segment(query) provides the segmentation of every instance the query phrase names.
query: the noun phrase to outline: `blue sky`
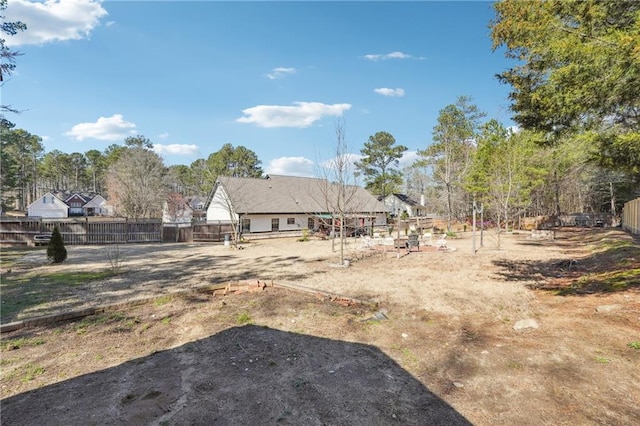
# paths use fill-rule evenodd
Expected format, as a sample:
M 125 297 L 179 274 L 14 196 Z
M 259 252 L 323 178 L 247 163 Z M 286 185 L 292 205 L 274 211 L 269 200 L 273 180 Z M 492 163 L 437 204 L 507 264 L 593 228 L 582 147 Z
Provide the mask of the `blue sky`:
M 408 164 L 415 158 L 415 151 L 429 146 L 439 111 L 462 95 L 471 96 L 482 111 L 510 126 L 508 86 L 500 85 L 494 76 L 509 66 L 500 51 L 492 52 L 488 26 L 493 14 L 490 2 L 177 2 L 67 0 L 38 2 L 8 0 L 7 20 L 22 20 L 29 30 L 5 41 L 13 48 L 21 51 L 15 74 L 2 86 L 2 102 L 24 111 L 8 117 L 19 127 L 42 137 L 46 151 L 83 152 L 123 143 L 125 136 L 142 134 L 151 140 L 168 165 L 189 164 L 218 150 L 225 143 L 244 146 L 256 152 L 266 173 L 310 176 L 317 173 L 319 163 L 330 158 L 335 150 L 335 120 L 343 117 L 349 150 L 357 155 L 370 135 L 386 130 L 410 150 L 401 163 Z

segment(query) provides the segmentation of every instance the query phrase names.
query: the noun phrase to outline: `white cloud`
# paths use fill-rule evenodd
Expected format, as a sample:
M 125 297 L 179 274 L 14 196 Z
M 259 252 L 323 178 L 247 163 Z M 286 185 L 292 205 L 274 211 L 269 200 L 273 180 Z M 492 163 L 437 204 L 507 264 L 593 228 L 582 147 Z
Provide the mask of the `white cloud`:
M 48 136 L 43 136 L 41 137 L 42 141 L 44 141 L 45 142 L 50 140 L 52 139 Z
M 294 176 L 307 177 L 314 177 L 314 162 L 311 160 L 304 157 L 281 157 L 271 160 L 264 171 L 268 174 Z
M 10 0 L 5 11 L 7 21 L 21 21 L 27 25 L 27 30 L 18 33 L 14 36 L 7 37 L 6 44 L 10 46 L 33 44 L 37 45 L 55 41 L 76 40 L 88 37 L 93 29 L 99 25 L 100 19 L 108 14 L 99 0 L 47 0 L 43 2 L 38 2 L 23 0 Z
M 78 141 L 81 141 L 87 138 L 110 141 L 123 139 L 134 134 L 136 126 L 135 123 L 124 121 L 122 114 L 115 114 L 110 117 L 100 117 L 95 123 L 80 123 L 73 126 L 70 131 L 64 134 Z
M 347 162 L 348 166 L 355 171 L 355 162 L 359 161 L 364 158 L 361 154 L 347 153 L 341 157 L 334 157 L 330 159 L 323 162 L 322 165 L 325 169 L 331 170 L 337 167 L 335 166 L 341 164 L 343 160 Z
M 274 68 L 271 73 L 267 74 L 268 79 L 276 79 L 284 77 L 288 75 L 296 73 L 296 69 L 294 68 L 278 67 L 279 68 Z
M 404 96 L 405 92 L 404 89 L 400 88 L 393 89 L 389 88 L 377 88 L 373 91 L 384 96 L 393 97 L 400 97 Z
M 521 132 L 522 130 L 519 126 L 515 125 L 507 127 L 507 130 L 511 132 L 511 134 L 516 134 Z
M 391 53 L 383 54 L 368 54 L 363 56 L 362 58 L 372 61 L 386 60 L 395 59 L 413 59 L 422 60 L 426 58 L 422 57 L 418 57 L 408 54 L 402 52 L 396 51 Z
M 197 145 L 189 144 L 169 144 L 165 145 L 159 144 L 153 144 L 153 151 L 160 155 L 162 154 L 177 155 L 193 155 L 197 153 L 199 149 Z
M 325 104 L 317 102 L 293 102 L 294 106 L 260 105 L 242 110 L 244 116 L 235 120 L 240 123 L 253 123 L 260 127 L 292 127 L 303 128 L 308 127 L 325 116 L 341 116 L 343 112 L 351 108 L 351 104 Z
M 158 138 L 163 139 L 165 139 L 169 137 L 169 133 L 168 132 L 164 132 L 160 134 L 159 133 Z
M 412 165 L 415 161 L 419 159 L 419 155 L 418 155 L 417 151 L 405 151 L 402 156 L 399 160 L 399 164 L 398 168 L 401 170 L 406 167 Z

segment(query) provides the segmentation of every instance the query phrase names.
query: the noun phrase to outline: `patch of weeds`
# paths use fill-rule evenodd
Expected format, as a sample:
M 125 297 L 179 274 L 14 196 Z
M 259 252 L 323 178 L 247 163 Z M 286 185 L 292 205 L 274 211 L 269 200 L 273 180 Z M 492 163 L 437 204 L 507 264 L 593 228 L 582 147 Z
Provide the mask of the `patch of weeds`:
M 403 356 L 407 362 L 416 362 L 418 361 L 418 357 L 409 349 L 407 348 L 403 348 L 402 351 Z
M 98 361 L 102 360 L 105 357 L 101 354 L 96 354 L 94 357 L 95 360 Z
M 51 282 L 51 284 L 64 284 L 74 286 L 84 284 L 88 282 L 105 279 L 114 275 L 113 271 L 107 270 L 101 271 L 81 271 L 61 272 L 57 272 L 39 275 L 37 278 L 46 280 Z
M 507 368 L 513 369 L 516 370 L 523 370 L 524 368 L 524 364 L 518 361 L 512 360 L 511 360 L 506 363 Z
M 611 361 L 607 358 L 602 356 L 597 356 L 594 358 L 597 363 L 606 364 L 610 362 Z
M 116 326 L 109 330 L 110 333 L 118 334 L 119 333 L 128 333 L 132 331 L 130 327 L 119 325 L 120 326 Z
M 169 316 L 165 317 L 163 317 L 160 322 L 165 325 L 166 325 L 170 324 L 171 320 L 171 317 Z
M 167 304 L 173 301 L 173 296 L 169 295 L 165 295 L 167 296 L 158 297 L 160 298 L 156 299 L 155 298 L 154 305 L 157 307 L 159 307 Z
M 46 341 L 39 337 L 35 337 L 31 338 L 21 337 L 21 338 L 2 340 L 0 343 L 0 348 L 2 351 L 15 350 L 28 346 L 37 346 L 45 343 Z
M 15 357 L 9 358 L 5 357 L 1 357 L 3 358 L 0 358 L 0 366 L 3 367 L 9 366 L 17 361 L 19 361 L 19 358 Z
M 241 325 L 251 323 L 251 320 L 252 322 L 250 315 L 246 312 L 244 312 L 237 315 L 236 322 Z
M 109 314 L 107 320 L 112 321 L 120 321 L 125 319 L 126 317 L 123 313 L 119 312 L 117 312 Z
M 124 322 L 124 326 L 129 328 L 133 328 L 135 325 L 140 324 L 141 320 L 137 317 L 128 319 Z
M 44 367 L 38 366 L 30 363 L 25 366 L 25 371 L 24 375 L 21 380 L 23 382 L 28 382 L 33 380 L 37 377 L 43 374 L 44 374 L 45 370 Z
M 77 334 L 85 334 L 90 326 L 95 325 L 102 324 L 108 321 L 108 316 L 104 315 L 95 315 L 89 316 L 84 318 L 79 322 L 74 325 L 74 329 Z
M 635 341 L 628 343 L 627 346 L 633 349 L 640 350 L 640 341 Z
M 305 229 L 302 230 L 302 236 L 296 240 L 299 242 L 305 242 L 309 241 L 309 230 L 305 228 Z
M 138 331 L 138 333 L 141 333 L 147 330 L 152 327 L 152 324 L 150 323 L 146 323 L 142 325 Z

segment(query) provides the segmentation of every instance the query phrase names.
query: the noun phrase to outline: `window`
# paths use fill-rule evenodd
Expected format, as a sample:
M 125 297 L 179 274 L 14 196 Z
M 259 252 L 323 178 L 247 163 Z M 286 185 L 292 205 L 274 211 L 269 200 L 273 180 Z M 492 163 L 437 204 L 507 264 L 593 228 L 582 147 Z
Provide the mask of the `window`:
M 272 221 L 271 227 L 272 232 L 278 231 L 279 229 L 279 218 L 273 218 Z
M 293 218 L 287 218 L 287 225 L 294 225 L 295 223 L 295 219 Z
M 308 224 L 307 226 L 309 230 L 311 230 L 315 229 L 315 221 L 313 217 L 309 217 L 311 218 L 308 218 Z
M 243 218 L 242 221 L 241 232 L 244 233 L 250 233 L 250 219 L 248 218 Z

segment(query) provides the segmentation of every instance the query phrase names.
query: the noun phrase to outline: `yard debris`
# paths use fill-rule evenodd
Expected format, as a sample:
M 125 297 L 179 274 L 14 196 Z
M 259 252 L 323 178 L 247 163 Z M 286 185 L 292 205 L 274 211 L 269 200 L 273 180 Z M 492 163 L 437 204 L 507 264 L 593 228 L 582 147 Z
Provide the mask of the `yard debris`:
M 357 304 L 356 303 L 355 301 L 349 298 L 344 297 L 332 296 L 330 299 L 331 301 L 346 307 L 353 305 Z
M 373 314 L 373 316 L 366 318 L 361 320 L 361 322 L 372 321 L 378 321 L 387 320 L 388 318 L 386 314 L 386 310 L 379 310 Z
M 212 292 L 215 296 L 219 295 L 240 294 L 250 292 L 257 292 L 262 291 L 269 285 L 264 281 L 257 280 L 257 282 L 251 282 L 253 283 L 245 282 L 229 283 L 222 289 L 217 289 Z M 270 285 L 273 286 L 273 284 Z
M 563 260 L 556 263 L 555 266 L 558 268 L 572 270 L 577 265 L 578 261 L 573 259 L 569 259 L 567 260 Z

